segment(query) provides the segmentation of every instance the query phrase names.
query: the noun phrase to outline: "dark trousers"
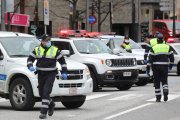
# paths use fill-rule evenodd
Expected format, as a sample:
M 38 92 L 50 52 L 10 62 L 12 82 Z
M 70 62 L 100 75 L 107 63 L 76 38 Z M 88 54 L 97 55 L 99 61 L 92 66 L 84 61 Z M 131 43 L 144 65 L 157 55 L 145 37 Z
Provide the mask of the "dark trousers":
M 48 112 L 50 102 L 53 102 L 50 97 L 50 95 L 52 91 L 53 86 L 56 74 L 56 71 L 45 72 L 43 71 L 38 71 L 38 84 L 39 94 L 42 100 L 41 113 L 43 114 L 47 114 L 47 110 Z
M 162 81 L 163 95 L 166 96 L 164 95 L 168 95 L 169 90 L 168 89 L 168 80 L 167 82 L 168 74 L 168 66 L 166 65 L 154 65 L 152 70 L 153 70 L 154 81 L 155 93 L 157 99 L 161 99 L 161 88 L 160 86 Z

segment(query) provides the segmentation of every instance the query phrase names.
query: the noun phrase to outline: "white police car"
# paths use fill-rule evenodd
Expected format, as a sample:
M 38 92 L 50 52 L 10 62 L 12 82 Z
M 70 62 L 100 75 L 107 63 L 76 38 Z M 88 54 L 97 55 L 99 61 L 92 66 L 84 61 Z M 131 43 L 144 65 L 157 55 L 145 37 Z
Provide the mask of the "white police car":
M 28 110 L 33 108 L 35 102 L 40 101 L 38 91 L 38 82 L 37 77 L 34 73 L 29 71 L 27 67 L 27 58 L 34 48 L 36 46 L 40 44 L 39 40 L 38 40 L 33 36 L 26 34 L 11 32 L 0 32 L 0 97 L 10 99 L 11 104 L 14 109 L 19 110 Z M 68 108 L 77 108 L 83 105 L 85 101 L 87 94 L 92 92 L 93 87 L 92 83 L 92 79 L 90 76 L 90 72 L 87 66 L 77 62 L 70 60 L 66 60 L 67 64 L 68 72 L 68 79 L 66 80 L 56 79 L 54 83 L 53 89 L 51 95 L 56 101 L 61 101 L 64 106 Z M 60 64 L 57 69 L 61 70 Z

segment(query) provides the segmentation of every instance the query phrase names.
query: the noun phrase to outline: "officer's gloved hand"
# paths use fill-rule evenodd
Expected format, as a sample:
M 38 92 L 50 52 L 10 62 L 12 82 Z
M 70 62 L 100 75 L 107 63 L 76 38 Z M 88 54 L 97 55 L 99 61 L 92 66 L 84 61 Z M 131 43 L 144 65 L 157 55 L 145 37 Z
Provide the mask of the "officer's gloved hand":
M 28 69 L 32 72 L 36 71 L 36 69 L 32 66 L 28 67 Z
M 61 75 L 63 80 L 67 80 L 67 73 L 66 72 L 62 72 L 62 74 Z
M 169 70 L 172 70 L 173 64 L 169 64 Z
M 148 61 L 146 60 L 144 60 L 144 64 L 147 64 Z

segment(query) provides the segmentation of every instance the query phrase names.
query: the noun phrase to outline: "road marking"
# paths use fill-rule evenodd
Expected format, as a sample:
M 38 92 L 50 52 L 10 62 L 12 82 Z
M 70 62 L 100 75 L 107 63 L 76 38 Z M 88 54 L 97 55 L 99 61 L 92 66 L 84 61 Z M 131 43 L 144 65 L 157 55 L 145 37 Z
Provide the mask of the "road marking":
M 8 100 L 3 98 L 1 100 L 0 98 L 0 102 L 7 102 Z
M 95 95 L 90 95 L 86 97 L 86 100 L 90 100 L 102 97 L 110 95 L 111 94 L 93 94 Z
M 180 95 L 170 94 L 168 96 L 168 101 L 171 101 L 172 100 L 180 97 Z M 151 102 L 157 101 L 156 100 L 156 98 L 153 98 L 146 101 Z
M 122 115 L 130 112 L 147 106 L 154 104 L 152 103 L 147 103 L 143 105 L 141 105 L 139 106 L 125 111 L 112 115 L 108 117 L 104 118 L 104 120 L 109 120 Z
M 139 97 L 144 95 L 132 94 L 128 94 L 126 95 L 125 95 L 117 97 L 110 99 L 108 100 L 126 100 L 131 99 L 135 97 Z

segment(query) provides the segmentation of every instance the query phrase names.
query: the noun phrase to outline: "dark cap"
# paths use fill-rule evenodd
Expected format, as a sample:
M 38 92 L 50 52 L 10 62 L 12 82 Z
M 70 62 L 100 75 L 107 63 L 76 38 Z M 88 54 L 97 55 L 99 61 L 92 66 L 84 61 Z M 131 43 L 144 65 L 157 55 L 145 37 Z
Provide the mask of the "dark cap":
M 159 34 L 161 32 L 157 31 L 156 30 L 155 34 Z
M 129 37 L 130 36 L 126 35 L 125 34 L 124 39 L 129 39 Z
M 50 41 L 51 38 L 46 34 L 43 34 L 41 37 L 42 40 L 40 41 Z
M 157 40 L 163 40 L 164 37 L 160 32 L 157 36 Z

